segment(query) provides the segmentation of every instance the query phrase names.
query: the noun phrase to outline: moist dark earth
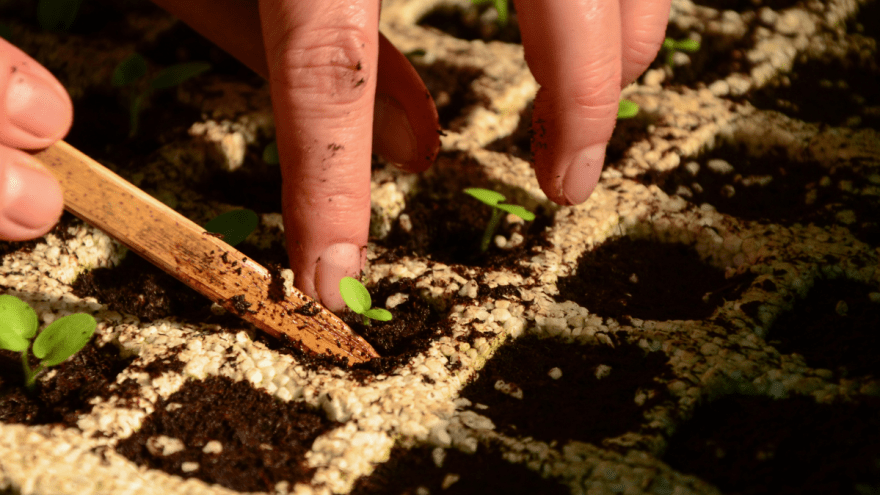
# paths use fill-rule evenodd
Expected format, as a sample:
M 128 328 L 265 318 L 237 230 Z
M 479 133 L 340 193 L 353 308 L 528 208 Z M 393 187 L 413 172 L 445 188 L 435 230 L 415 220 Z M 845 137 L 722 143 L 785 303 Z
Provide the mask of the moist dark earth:
M 673 433 L 644 431 L 668 437 L 662 461 L 714 484 L 726 494 L 873 493 L 880 484 L 880 403 L 874 396 L 854 395 L 846 402 L 824 404 L 782 392 L 777 399 L 752 395 L 734 385 L 705 401 Z M 476 410 L 509 434 L 563 442 L 574 439 L 616 449 L 603 441 L 643 425 L 642 412 L 670 398 L 652 380 L 669 376 L 668 356 L 616 340 L 615 349 L 524 337 L 504 345 L 461 395 L 489 408 Z M 120 443 L 118 450 L 137 463 L 183 476 L 193 476 L 240 491 L 271 491 L 277 481 L 307 481 L 311 475 L 302 457 L 316 436 L 336 426 L 321 414 L 298 403 L 283 403 L 243 383 L 213 378 L 191 381 L 157 408 L 138 433 Z M 685 247 L 624 238 L 612 239 L 583 256 L 574 276 L 560 281 L 560 300 L 574 300 L 595 314 L 626 324 L 633 319 L 707 319 L 723 300 L 733 299 L 752 282 L 748 276 L 728 280 Z M 695 206 L 707 202 L 728 215 L 761 222 L 839 225 L 839 211 L 854 210 L 856 221 L 846 225 L 856 237 L 875 246 L 880 240 L 877 205 L 840 189 L 840 182 L 850 180 L 847 169 L 827 171 L 818 164 L 781 164 L 776 156 L 756 160 L 732 148 L 719 148 L 697 160 L 722 159 L 745 167 L 727 177 L 702 168 L 695 178 L 682 168 L 666 176 L 639 178 L 675 195 L 685 185 Z M 829 369 L 840 379 L 878 375 L 878 305 L 870 300 L 871 287 L 838 280 L 820 280 L 805 299 L 799 301 L 770 328 L 767 341 L 782 353 L 799 353 L 811 367 Z M 108 387 L 125 367 L 144 370 L 155 376 L 183 368 L 173 353 L 149 364 L 120 358 L 116 346 L 91 343 L 30 392 L 24 389 L 19 355 L 0 350 L 0 420 L 7 423 L 76 425 L 77 415 L 88 411 L 91 397 L 136 394 L 130 382 L 111 393 Z M 544 230 L 552 223 L 552 212 L 538 211 L 538 220 L 524 225 L 503 225 L 500 234 L 521 233 L 527 240 L 515 250 L 474 254 L 490 209 L 457 192 L 440 189 L 413 198 L 407 206 L 414 230 L 402 233 L 399 226 L 383 244 L 390 251 L 386 259 L 413 254 L 448 263 L 491 269 L 521 270 L 516 261 L 545 246 Z M 396 448 L 374 474 L 358 481 L 353 493 L 414 493 L 422 485 L 434 493 L 568 493 L 567 488 L 503 459 L 493 447 L 482 445 L 474 456 L 447 449 L 442 467 L 436 465 L 431 447 Z M 877 106 L 877 62 L 850 54 L 845 61 L 798 61 L 792 75 L 744 97 L 757 106 L 825 125 L 878 128 L 877 116 L 863 109 Z M 168 94 L 158 94 L 142 115 L 140 134 L 128 139 L 125 98 L 107 88 L 96 88 L 75 100 L 76 123 L 67 141 L 106 164 L 127 164 L 119 173 L 133 175 L 167 140 L 186 139 L 186 128 L 199 113 Z M 211 316 L 207 300 L 130 253 L 120 266 L 82 274 L 74 292 L 146 321 L 170 317 L 193 321 L 220 321 L 230 330 L 249 327 L 235 318 Z M 362 379 L 400 367 L 449 330 L 444 314 L 423 301 L 410 284 L 381 282 L 370 290 L 378 303 L 397 292 L 409 294 L 409 301 L 396 309 L 397 322 L 363 327 L 351 313 L 345 318 L 385 356 L 354 371 Z M 248 172 L 215 176 L 190 186 L 201 195 L 236 203 L 262 213 L 280 211 L 279 172 L 259 165 L 260 146 L 248 150 Z M 138 42 L 138 50 L 158 66 L 197 60 L 210 60 L 214 72 L 259 86 L 263 82 L 180 23 L 153 42 Z M 748 43 L 716 44 L 708 40 L 687 66 L 676 68 L 665 86 L 706 84 L 728 74 L 751 69 L 741 52 Z M 130 8 L 149 16 L 159 13 L 150 3 L 86 2 L 72 33 L 130 42 L 132 36 L 117 27 Z M 430 14 L 422 24 L 459 29 L 454 35 L 467 39 L 518 40 L 515 27 L 492 32 L 458 10 Z M 410 56 L 425 79 L 451 85 L 451 100 L 440 110 L 442 126 L 448 127 L 468 104 L 468 80 L 443 80 L 444 66 L 422 67 L 417 54 Z M 649 115 L 619 123 L 607 157 L 611 166 L 628 144 L 642 139 Z M 530 110 L 525 110 L 520 130 L 489 147 L 528 158 Z M 170 456 L 153 456 L 145 446 L 153 434 L 180 438 L 188 448 Z M 876 38 L 876 0 L 848 25 L 849 32 Z M 697 3 L 742 12 L 758 8 L 748 0 L 718 0 Z M 34 248 L 40 240 L 17 243 L 0 242 L 0 257 Z M 249 255 L 264 264 L 286 263 L 286 252 L 277 250 Z M 527 401 L 494 390 L 497 379 L 518 385 Z M 53 232 L 64 240 L 67 227 L 80 221 L 67 214 Z M 749 176 L 772 176 L 769 187 L 750 186 L 742 181 Z M 205 454 L 201 449 L 209 439 L 224 445 L 221 454 Z M 599 381 L 594 374 L 598 363 L 612 367 L 609 376 Z M 778 11 L 795 5 L 791 0 L 762 2 Z M 639 387 L 652 391 L 642 405 L 632 401 Z M 299 351 L 258 336 L 272 348 L 294 353 Z M 33 23 L 31 7 L 10 14 Z M 187 461 L 200 463 L 197 472 L 184 473 L 180 466 Z M 671 26 L 666 35 L 679 39 L 689 34 Z M 563 375 L 555 381 L 547 372 L 557 366 Z M 833 187 L 820 186 L 827 174 Z M 337 365 L 315 359 L 314 366 Z M 804 200 L 817 190 L 810 206 Z

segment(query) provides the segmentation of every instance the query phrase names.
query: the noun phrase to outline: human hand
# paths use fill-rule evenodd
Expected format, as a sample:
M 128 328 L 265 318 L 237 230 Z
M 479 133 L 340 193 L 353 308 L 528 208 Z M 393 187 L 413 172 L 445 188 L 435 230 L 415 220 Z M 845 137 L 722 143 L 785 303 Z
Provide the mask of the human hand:
M 671 4 L 671 0 L 515 0 L 526 60 L 540 87 L 534 104 L 533 119 L 534 140 L 532 146 L 535 170 L 540 186 L 550 199 L 561 205 L 579 204 L 586 201 L 598 182 L 604 162 L 606 146 L 615 126 L 621 88 L 633 82 L 654 60 L 663 42 Z
M 56 179 L 25 151 L 46 148 L 66 135 L 72 125 L 73 107 L 67 92 L 51 73 L 15 46 L 0 37 L 0 130 L 0 239 L 10 241 L 27 240 L 42 236 L 56 224 L 63 211 L 62 190 Z
M 370 149 L 409 172 L 421 172 L 431 165 L 439 148 L 438 115 L 430 94 L 407 59 L 378 33 L 379 0 L 348 0 L 339 3 L 322 0 L 259 0 L 259 12 L 254 3 L 237 0 L 153 0 L 270 81 L 283 183 L 283 213 L 288 252 L 297 287 L 333 311 L 344 308 L 338 285 L 343 276 L 358 278 L 365 261 L 370 215 Z

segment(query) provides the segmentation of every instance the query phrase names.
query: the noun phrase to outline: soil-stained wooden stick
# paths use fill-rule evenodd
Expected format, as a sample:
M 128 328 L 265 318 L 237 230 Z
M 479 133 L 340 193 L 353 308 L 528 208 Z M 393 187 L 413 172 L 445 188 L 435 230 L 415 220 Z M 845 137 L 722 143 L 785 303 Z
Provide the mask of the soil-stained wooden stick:
M 225 308 L 275 337 L 285 334 L 314 352 L 327 353 L 349 359 L 349 363 L 362 362 L 378 355 L 374 349 L 335 315 L 296 289 L 285 299 L 283 290 L 270 292 L 271 277 L 268 270 L 223 241 L 207 234 L 205 230 L 112 172 L 65 142 L 60 142 L 34 155 L 59 181 L 63 190 L 65 207 L 78 217 L 99 228 L 163 270 Z

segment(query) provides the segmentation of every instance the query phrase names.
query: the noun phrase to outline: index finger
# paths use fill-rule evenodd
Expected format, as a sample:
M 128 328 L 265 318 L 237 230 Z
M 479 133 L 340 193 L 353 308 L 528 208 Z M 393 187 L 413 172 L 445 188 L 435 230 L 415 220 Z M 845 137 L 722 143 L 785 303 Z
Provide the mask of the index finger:
M 541 87 L 534 103 L 533 122 L 534 138 L 532 147 L 537 178 L 543 190 L 552 201 L 565 205 L 577 204 L 586 200 L 598 182 L 604 161 L 606 144 L 611 137 L 616 122 L 621 80 L 621 24 L 618 0 L 515 0 L 527 63 Z
M 339 280 L 345 276 L 358 277 L 364 261 L 369 228 L 370 204 L 370 162 L 374 100 L 377 76 L 379 0 L 352 0 L 344 2 L 327 2 L 323 0 L 260 0 L 260 13 L 267 58 L 279 154 L 282 163 L 284 220 L 288 249 L 298 286 L 309 296 L 316 297 L 332 311 L 344 307 L 338 288 Z

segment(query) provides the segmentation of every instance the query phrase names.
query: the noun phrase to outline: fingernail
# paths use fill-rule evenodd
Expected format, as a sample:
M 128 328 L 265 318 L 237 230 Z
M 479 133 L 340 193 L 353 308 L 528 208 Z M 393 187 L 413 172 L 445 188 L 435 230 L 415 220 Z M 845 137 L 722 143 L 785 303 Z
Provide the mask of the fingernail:
M 387 160 L 399 164 L 406 164 L 415 158 L 417 150 L 417 140 L 413 129 L 402 106 L 394 99 L 384 95 L 378 95 L 375 102 L 374 111 L 374 151 Z
M 38 138 L 48 138 L 58 136 L 66 130 L 66 124 L 61 116 L 69 112 L 67 98 L 59 93 L 55 84 L 51 84 L 38 77 L 19 69 L 11 76 L 6 95 L 6 111 L 12 123 L 22 130 Z
M 26 229 L 41 229 L 57 222 L 63 209 L 63 202 L 61 189 L 56 179 L 47 172 L 35 167 L 13 161 L 6 165 L 0 185 L 5 192 L 0 196 L 4 201 L 2 213 L 6 219 Z
M 568 202 L 573 205 L 583 203 L 590 196 L 598 181 L 604 163 L 606 148 L 604 144 L 600 144 L 583 149 L 574 158 L 565 175 L 563 185 L 563 195 Z
M 359 278 L 361 267 L 361 250 L 357 245 L 346 243 L 337 243 L 325 249 L 317 263 L 315 274 L 315 286 L 320 302 L 326 307 L 334 312 L 342 310 L 345 305 L 340 293 L 339 286 L 340 280 L 345 276 Z

